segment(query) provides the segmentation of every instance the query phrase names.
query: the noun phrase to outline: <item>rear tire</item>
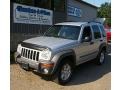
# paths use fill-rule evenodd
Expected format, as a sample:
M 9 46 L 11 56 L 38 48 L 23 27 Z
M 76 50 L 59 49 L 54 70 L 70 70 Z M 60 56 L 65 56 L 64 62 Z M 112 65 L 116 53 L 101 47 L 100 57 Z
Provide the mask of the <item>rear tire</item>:
M 98 65 L 102 65 L 105 61 L 105 50 L 101 50 L 101 51 L 98 55 L 96 59 L 96 62 Z
M 65 85 L 66 84 L 70 81 L 72 76 L 73 68 L 72 62 L 68 61 L 69 60 L 65 60 L 61 62 L 60 66 L 57 71 L 55 77 L 55 79 L 53 81 L 61 85 Z

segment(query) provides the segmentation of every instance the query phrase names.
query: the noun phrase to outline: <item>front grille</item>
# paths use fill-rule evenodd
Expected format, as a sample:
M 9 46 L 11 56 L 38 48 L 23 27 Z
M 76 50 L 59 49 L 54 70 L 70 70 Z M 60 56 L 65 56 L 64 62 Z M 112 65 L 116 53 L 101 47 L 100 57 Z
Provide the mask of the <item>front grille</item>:
M 30 49 L 28 48 L 22 47 L 21 54 L 22 57 L 32 60 L 37 61 L 39 60 L 39 53 L 41 53 L 37 50 Z

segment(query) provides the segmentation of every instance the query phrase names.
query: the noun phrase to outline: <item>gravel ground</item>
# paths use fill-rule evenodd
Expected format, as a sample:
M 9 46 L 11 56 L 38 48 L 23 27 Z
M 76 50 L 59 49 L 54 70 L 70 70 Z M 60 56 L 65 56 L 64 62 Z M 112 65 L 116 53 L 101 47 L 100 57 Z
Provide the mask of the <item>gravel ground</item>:
M 41 78 L 41 76 L 37 75 L 30 71 L 29 72 L 24 70 L 20 68 L 18 64 L 16 64 L 12 63 L 10 66 L 11 71 L 10 72 L 10 89 L 13 90 L 111 90 L 111 55 L 109 51 L 107 58 L 105 62 L 102 66 L 95 65 L 93 62 L 89 62 L 81 65 L 76 69 L 72 78 L 71 82 L 66 85 L 67 86 L 62 86 L 55 83 L 51 81 L 47 81 Z M 108 50 L 110 51 L 110 49 Z

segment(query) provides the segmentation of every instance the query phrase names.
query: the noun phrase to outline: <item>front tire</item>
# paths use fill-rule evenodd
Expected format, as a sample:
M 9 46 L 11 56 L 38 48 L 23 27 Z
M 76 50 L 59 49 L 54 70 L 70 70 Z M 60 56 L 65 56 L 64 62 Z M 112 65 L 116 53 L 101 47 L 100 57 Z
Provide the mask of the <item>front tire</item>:
M 61 85 L 65 85 L 67 83 L 71 80 L 73 70 L 73 66 L 71 62 L 67 60 L 66 60 L 62 62 L 61 63 L 61 64 L 57 72 L 56 77 L 54 81 L 59 84 Z

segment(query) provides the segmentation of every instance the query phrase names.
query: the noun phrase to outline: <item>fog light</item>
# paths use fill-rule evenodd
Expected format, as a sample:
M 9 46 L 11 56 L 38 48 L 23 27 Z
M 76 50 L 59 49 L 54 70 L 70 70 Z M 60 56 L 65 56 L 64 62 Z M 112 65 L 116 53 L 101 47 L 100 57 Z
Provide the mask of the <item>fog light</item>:
M 52 71 L 50 70 L 54 67 L 54 63 L 49 62 L 45 63 L 44 64 L 43 62 L 39 64 L 41 70 L 44 74 L 48 74 L 50 72 L 48 71 Z
M 48 69 L 44 69 L 44 73 L 47 74 L 48 73 Z

